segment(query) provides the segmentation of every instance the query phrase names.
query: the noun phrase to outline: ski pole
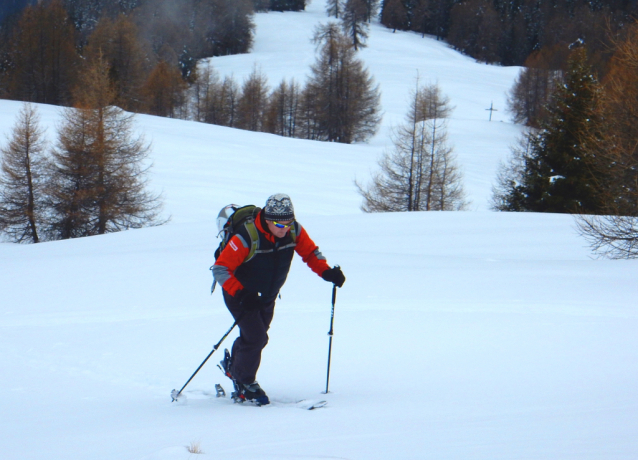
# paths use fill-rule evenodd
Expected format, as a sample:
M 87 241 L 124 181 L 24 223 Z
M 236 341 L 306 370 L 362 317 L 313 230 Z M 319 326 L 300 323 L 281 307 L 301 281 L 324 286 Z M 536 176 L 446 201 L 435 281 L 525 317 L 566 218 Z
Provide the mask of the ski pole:
M 231 327 L 215 346 L 205 359 L 199 366 L 188 380 L 184 385 L 178 392 L 174 389 L 171 391 L 172 402 L 176 401 L 181 394 L 184 389 L 190 382 L 204 365 L 207 361 L 231 332 L 243 317 L 243 311 L 239 318 L 237 318 Z
M 332 299 L 332 307 L 331 314 L 330 329 L 328 333 L 329 339 L 329 351 L 328 356 L 327 375 L 325 395 L 329 392 L 330 365 L 331 363 L 331 353 L 333 333 L 334 313 L 335 309 L 336 297 L 336 292 L 337 286 L 333 284 Z

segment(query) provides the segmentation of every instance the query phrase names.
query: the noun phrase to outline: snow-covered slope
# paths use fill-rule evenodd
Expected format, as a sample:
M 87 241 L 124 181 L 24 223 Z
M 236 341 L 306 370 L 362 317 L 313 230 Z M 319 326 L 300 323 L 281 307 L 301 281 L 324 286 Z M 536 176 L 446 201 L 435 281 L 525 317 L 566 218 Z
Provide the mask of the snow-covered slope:
M 346 458 L 351 459 L 634 459 L 638 457 L 638 366 L 637 261 L 593 260 L 568 215 L 488 213 L 486 203 L 495 168 L 520 130 L 506 121 L 502 102 L 517 70 L 476 64 L 436 41 L 372 26 L 369 47 L 361 53 L 381 87 L 385 114 L 383 129 L 369 144 L 347 146 L 297 140 L 183 121 L 138 115 L 138 128 L 153 145 L 153 187 L 164 192 L 169 225 L 90 238 L 33 245 L 0 244 L 0 458 L 10 460 L 182 460 L 199 458 L 184 447 L 199 442 L 202 459 Z M 214 218 L 220 207 L 231 202 L 260 204 L 275 191 L 291 194 L 300 220 L 332 264 L 341 264 L 348 280 L 337 294 L 330 389 L 324 396 L 332 288 L 296 259 L 278 305 L 258 379 L 275 403 L 261 408 L 236 405 L 214 397 L 214 383 L 231 386 L 215 365 L 222 355 L 218 351 L 185 390 L 186 404 L 170 403 L 170 390 L 181 387 L 232 323 L 218 290 L 210 296 L 212 254 L 216 246 Z M 387 128 L 402 118 L 417 67 L 422 80 L 437 80 L 457 108 L 450 123 L 450 138 L 456 148 L 474 211 L 458 213 L 361 214 L 353 179 L 366 179 L 388 142 Z M 255 53 L 212 59 L 219 71 L 242 77 L 258 62 L 274 85 L 284 76 L 302 80 L 315 54 L 307 39 L 315 22 L 324 20 L 323 1 L 314 0 L 307 12 L 258 14 Z M 0 100 L 0 134 L 9 133 L 20 103 Z M 301 411 L 289 403 L 301 398 L 326 398 L 328 407 L 314 411 Z M 59 117 L 57 107 L 38 106 L 51 140 Z M 498 111 L 490 124 L 486 111 L 492 99 Z M 231 345 L 235 330 L 222 347 Z M 290 45 L 274 55 L 278 45 Z

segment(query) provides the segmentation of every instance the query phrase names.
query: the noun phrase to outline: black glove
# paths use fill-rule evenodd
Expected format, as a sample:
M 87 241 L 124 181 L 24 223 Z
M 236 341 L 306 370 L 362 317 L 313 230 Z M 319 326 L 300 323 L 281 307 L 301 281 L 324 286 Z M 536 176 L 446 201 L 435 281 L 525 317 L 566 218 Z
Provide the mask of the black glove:
M 334 267 L 326 270 L 322 273 L 322 278 L 327 281 L 334 283 L 337 287 L 342 287 L 345 282 L 345 277 L 339 266 Z
M 243 289 L 236 293 L 234 297 L 239 304 L 240 308 L 247 310 L 256 310 L 262 307 L 261 297 L 258 292 L 250 291 Z

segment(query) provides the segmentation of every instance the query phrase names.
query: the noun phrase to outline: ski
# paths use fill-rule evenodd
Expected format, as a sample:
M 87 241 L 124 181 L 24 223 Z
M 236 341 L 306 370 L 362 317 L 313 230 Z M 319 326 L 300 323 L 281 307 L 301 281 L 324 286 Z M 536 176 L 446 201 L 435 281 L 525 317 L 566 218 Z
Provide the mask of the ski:
M 273 400 L 268 403 L 277 406 L 293 406 L 300 409 L 308 410 L 312 410 L 324 407 L 329 403 L 325 400 L 302 399 L 294 402 L 289 402 Z M 247 400 L 243 399 L 236 394 L 236 392 L 232 392 L 230 398 L 235 403 L 242 404 L 247 403 L 253 406 L 260 407 L 266 405 L 257 400 Z M 221 384 L 215 384 L 216 393 L 216 397 L 226 397 L 226 393 Z

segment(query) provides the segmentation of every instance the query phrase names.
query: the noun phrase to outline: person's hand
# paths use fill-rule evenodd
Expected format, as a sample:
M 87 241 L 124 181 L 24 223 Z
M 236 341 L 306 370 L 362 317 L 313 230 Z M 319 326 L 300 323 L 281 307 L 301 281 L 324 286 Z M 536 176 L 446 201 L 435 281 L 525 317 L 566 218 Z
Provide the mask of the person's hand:
M 235 293 L 235 298 L 238 302 L 240 307 L 245 310 L 256 310 L 262 307 L 262 304 L 260 296 L 258 292 L 250 291 L 243 289 Z
M 322 278 L 327 281 L 332 283 L 339 287 L 342 287 L 346 279 L 344 275 L 339 266 L 334 267 L 326 270 L 322 273 Z

